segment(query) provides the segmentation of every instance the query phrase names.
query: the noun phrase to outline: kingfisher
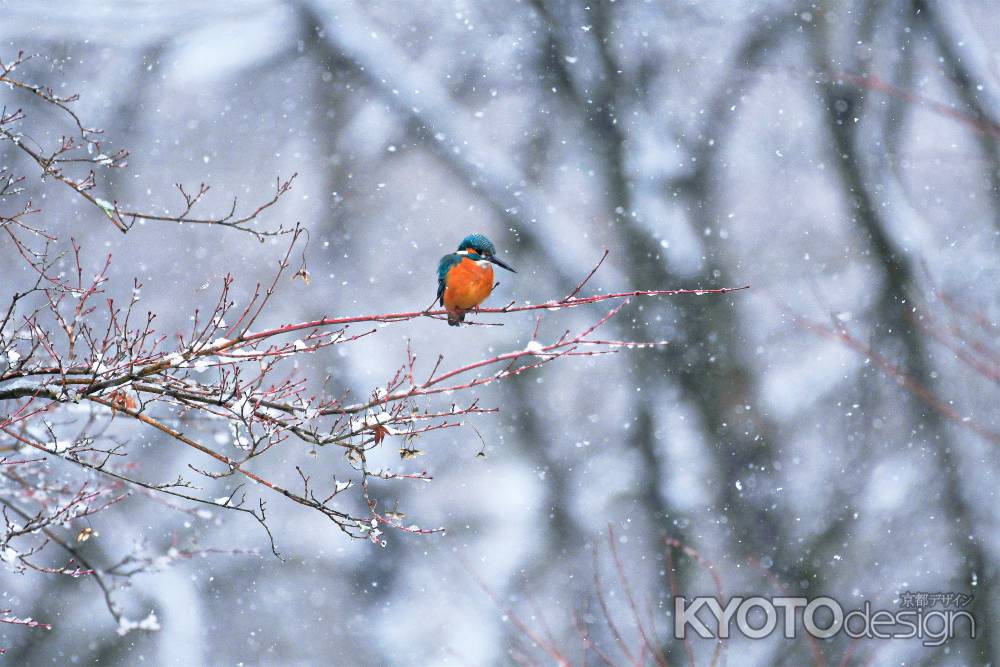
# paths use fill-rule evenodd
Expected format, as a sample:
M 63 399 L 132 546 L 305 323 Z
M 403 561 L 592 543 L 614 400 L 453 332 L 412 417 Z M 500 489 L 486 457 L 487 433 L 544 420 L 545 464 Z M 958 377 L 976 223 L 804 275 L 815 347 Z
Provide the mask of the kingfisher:
M 483 234 L 471 234 L 463 239 L 456 252 L 448 254 L 441 258 L 438 269 L 438 301 L 448 312 L 448 325 L 459 326 L 464 319 L 465 312 L 479 305 L 490 295 L 494 285 L 492 263 L 516 274 L 514 269 L 496 257 L 495 245 Z

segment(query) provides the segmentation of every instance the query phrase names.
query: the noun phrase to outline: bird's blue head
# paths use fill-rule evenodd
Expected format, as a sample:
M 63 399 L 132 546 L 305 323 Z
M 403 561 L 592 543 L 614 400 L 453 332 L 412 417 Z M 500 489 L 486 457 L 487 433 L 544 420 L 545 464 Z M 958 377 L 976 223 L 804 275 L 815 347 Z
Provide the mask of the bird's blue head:
M 499 266 L 511 272 L 517 272 L 507 264 L 496 258 L 496 249 L 493 243 L 486 236 L 477 233 L 469 235 L 462 240 L 458 247 L 458 252 L 474 253 L 483 259 Z
M 484 257 L 494 255 L 496 251 L 494 244 L 485 236 L 481 234 L 471 234 L 464 238 L 457 248 L 459 252 L 467 250 L 471 250 Z

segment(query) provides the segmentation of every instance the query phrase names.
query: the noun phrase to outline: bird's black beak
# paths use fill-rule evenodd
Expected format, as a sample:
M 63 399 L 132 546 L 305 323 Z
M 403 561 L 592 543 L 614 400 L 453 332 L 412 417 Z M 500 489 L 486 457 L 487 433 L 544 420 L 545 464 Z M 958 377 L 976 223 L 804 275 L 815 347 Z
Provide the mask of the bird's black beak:
M 494 256 L 489 256 L 485 259 L 499 266 L 504 269 L 508 270 L 508 271 L 516 273 L 514 269 L 499 259 Z

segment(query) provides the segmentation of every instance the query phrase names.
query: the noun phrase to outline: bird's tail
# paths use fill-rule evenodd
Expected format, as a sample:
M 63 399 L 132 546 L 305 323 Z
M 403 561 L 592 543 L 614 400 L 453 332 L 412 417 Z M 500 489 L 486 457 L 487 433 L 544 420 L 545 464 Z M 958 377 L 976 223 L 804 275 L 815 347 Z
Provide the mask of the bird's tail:
M 451 326 L 459 326 L 464 321 L 465 311 L 448 311 L 448 324 Z

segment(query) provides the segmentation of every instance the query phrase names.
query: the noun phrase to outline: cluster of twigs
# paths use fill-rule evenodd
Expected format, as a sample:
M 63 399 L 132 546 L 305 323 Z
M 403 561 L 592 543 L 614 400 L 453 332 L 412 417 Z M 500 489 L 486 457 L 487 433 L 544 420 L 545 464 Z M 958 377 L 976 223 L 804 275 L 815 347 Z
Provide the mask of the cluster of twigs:
M 943 292 L 936 291 L 931 302 L 908 313 L 910 323 L 938 345 L 966 370 L 990 385 L 1000 385 L 1000 351 L 995 342 L 997 325 L 981 313 L 971 310 Z M 867 361 L 893 379 L 919 402 L 961 428 L 967 429 L 991 444 L 1000 444 L 1000 433 L 972 415 L 965 412 L 954 401 L 943 398 L 937 388 L 930 386 L 884 352 L 874 346 L 846 322 L 833 317 L 827 322 L 816 321 L 795 315 L 800 326 L 827 339 L 834 340 L 864 357 Z
M 630 665 L 634 667 L 670 667 L 665 648 L 659 642 L 663 634 L 657 623 L 657 608 L 651 598 L 641 599 L 630 580 L 627 567 L 619 550 L 614 529 L 609 524 L 606 539 L 614 577 L 609 580 L 602 576 L 600 543 L 592 545 L 593 567 L 591 596 L 584 609 L 573 610 L 572 625 L 578 640 L 578 645 L 565 645 L 556 640 L 539 609 L 535 609 L 532 623 L 527 623 L 515 609 L 505 603 L 477 577 L 477 583 L 503 612 L 517 631 L 518 645 L 508 647 L 508 654 L 517 664 L 526 666 L 552 663 L 564 667 L 575 664 Z M 675 578 L 674 551 L 682 553 L 712 578 L 715 596 L 723 598 L 722 582 L 716 565 L 693 548 L 670 536 L 662 537 L 670 597 L 682 596 Z M 717 639 L 709 663 L 714 667 L 723 656 L 725 640 Z M 696 666 L 694 650 L 689 640 L 683 642 L 686 657 L 692 667 Z M 612 604 L 611 597 L 620 597 L 625 611 L 618 611 Z M 539 653 L 545 656 L 544 661 L 536 658 Z
M 0 106 L 0 140 L 11 143 L 36 164 L 44 178 L 51 178 L 63 184 L 98 209 L 122 232 L 126 232 L 139 221 L 165 222 L 220 226 L 245 232 L 262 241 L 268 237 L 290 233 L 290 229 L 281 226 L 270 231 L 254 226 L 263 212 L 276 204 L 291 188 L 296 174 L 287 179 L 277 178 L 273 196 L 247 213 L 237 213 L 237 199 L 233 199 L 230 210 L 222 215 L 196 215 L 196 209 L 211 188 L 202 182 L 192 194 L 180 183 L 174 184 L 184 203 L 179 213 L 144 211 L 99 197 L 98 173 L 127 167 L 129 152 L 124 149 L 110 150 L 102 130 L 86 126 L 71 105 L 78 100 L 78 95 L 60 96 L 47 86 L 29 83 L 18 77 L 17 71 L 32 58 L 21 50 L 11 62 L 0 61 L 0 83 L 11 89 L 28 93 L 48 107 L 57 111 L 69 123 L 70 131 L 54 146 L 44 147 L 20 128 L 27 115 L 21 107 Z M 0 213 L 0 221 L 9 232 L 15 227 L 48 237 L 40 229 L 24 226 L 23 219 L 34 210 L 29 199 L 24 208 L 11 214 Z M 0 168 L 0 196 L 19 194 L 25 177 L 12 175 L 4 168 Z
M 11 63 L 0 63 L 0 84 L 29 95 L 66 120 L 71 132 L 54 147 L 42 148 L 24 132 L 25 111 L 4 107 L 0 119 L 0 146 L 10 144 L 39 170 L 43 182 L 59 182 L 96 207 L 123 233 L 138 221 L 204 224 L 251 233 L 257 238 L 288 234 L 288 245 L 271 280 L 240 305 L 232 295 L 233 275 L 223 277 L 217 298 L 206 312 L 194 305 L 191 330 L 174 338 L 157 328 L 156 314 L 141 308 L 143 285 L 133 280 L 125 303 L 107 296 L 112 256 L 105 257 L 102 269 L 89 278 L 81 247 L 73 240 L 67 248 L 46 226 L 30 195 L 26 176 L 6 170 L 0 175 L 0 225 L 30 272 L 30 281 L 13 292 L 0 320 L 0 445 L 8 455 L 0 461 L 0 498 L 5 524 L 0 539 L 0 558 L 11 569 L 95 578 L 121 631 L 158 628 L 155 615 L 139 622 L 127 619 L 111 597 L 117 581 L 211 550 L 177 545 L 165 554 L 132 553 L 113 566 L 93 566 L 84 555 L 84 543 L 97 535 L 91 517 L 139 492 L 180 511 L 204 514 L 223 509 L 252 517 L 266 532 L 273 554 L 279 555 L 266 516 L 268 492 L 322 514 L 347 535 L 385 545 L 385 529 L 422 534 L 442 531 L 403 522 L 404 514 L 380 504 L 373 483 L 390 480 L 430 481 L 430 475 L 407 462 L 419 453 L 414 442 L 428 432 L 460 426 L 470 416 L 497 411 L 480 406 L 476 388 L 537 369 L 560 358 L 606 354 L 650 344 L 596 336 L 631 298 L 726 292 L 730 289 L 635 291 L 579 296 L 603 260 L 565 297 L 549 302 L 480 309 L 479 314 L 540 313 L 530 342 L 524 347 L 451 368 L 439 354 L 430 368 L 418 369 L 417 355 L 407 348 L 405 361 L 391 378 L 361 399 L 295 372 L 295 360 L 374 335 L 380 326 L 446 315 L 440 309 L 329 318 L 277 326 L 265 325 L 269 307 L 305 231 L 298 226 L 263 229 L 256 222 L 292 185 L 279 179 L 274 196 L 244 216 L 232 209 L 217 217 L 195 217 L 193 211 L 209 188 L 202 184 L 193 195 L 177 185 L 185 203 L 180 214 L 146 213 L 99 198 L 101 171 L 126 167 L 127 151 L 108 151 L 101 131 L 85 126 L 71 107 L 76 97 L 58 97 L 51 89 L 23 82 L 15 73 L 28 59 L 20 53 Z M 298 468 L 284 481 L 267 477 L 255 463 L 297 444 L 311 453 L 337 451 L 344 461 L 343 476 L 318 480 Z M 138 427 L 188 451 L 184 473 L 168 478 L 144 465 L 135 434 Z M 548 341 L 538 340 L 540 314 L 606 302 L 612 305 L 589 326 Z M 389 437 L 400 445 L 400 468 L 370 467 L 369 455 Z M 50 468 L 56 460 L 84 473 L 79 483 L 57 481 Z M 53 544 L 64 560 L 43 562 L 40 554 Z M 205 441 L 197 424 L 211 424 L 216 437 Z M 221 498 L 207 489 L 226 487 Z M 309 276 L 303 265 L 292 277 Z
M 670 600 L 686 597 L 677 580 L 678 556 L 682 557 L 708 578 L 712 595 L 722 604 L 726 601 L 722 572 L 718 564 L 688 544 L 668 534 L 662 537 L 666 586 L 661 592 L 655 584 L 651 590 L 646 579 L 637 582 L 620 550 L 615 530 L 609 524 L 605 538 L 612 576 L 607 578 L 602 574 L 600 541 L 592 544 L 593 570 L 589 594 L 582 607 L 572 611 L 572 628 L 576 636 L 574 642 L 558 641 L 549 627 L 541 610 L 526 591 L 523 596 L 532 604 L 531 623 L 516 609 L 505 602 L 469 570 L 479 585 L 516 630 L 508 654 L 516 663 L 526 667 L 545 664 L 555 664 L 564 667 L 577 664 L 598 664 L 610 667 L 623 664 L 635 667 L 669 667 L 673 664 L 717 666 L 726 662 L 729 637 L 717 637 L 710 640 L 712 650 L 697 651 L 689 635 L 679 641 L 680 645 L 662 642 L 669 634 L 661 623 L 666 615 L 663 604 L 656 601 L 666 592 Z M 860 656 L 861 641 L 853 637 L 844 648 L 825 649 L 817 639 L 808 633 L 803 634 L 813 666 L 818 667 L 846 667 L 851 664 L 873 665 L 879 647 L 873 643 L 864 656 Z M 791 595 L 789 584 L 776 573 L 756 560 L 748 560 L 749 571 L 759 573 L 763 581 L 775 594 Z

